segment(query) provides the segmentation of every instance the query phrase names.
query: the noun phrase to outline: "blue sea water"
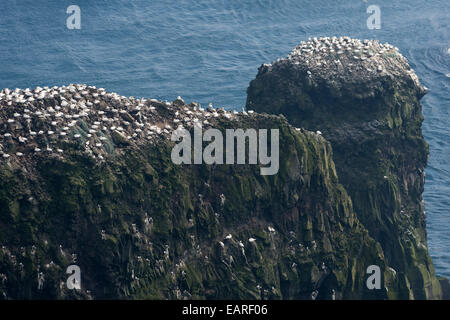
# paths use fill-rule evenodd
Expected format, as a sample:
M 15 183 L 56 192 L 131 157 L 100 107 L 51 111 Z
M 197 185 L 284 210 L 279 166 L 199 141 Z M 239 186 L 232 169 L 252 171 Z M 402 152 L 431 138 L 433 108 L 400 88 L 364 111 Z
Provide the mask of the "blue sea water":
M 0 7 L 0 88 L 48 86 L 76 83 L 85 83 L 130 96 L 172 100 L 180 95 L 187 101 L 195 100 L 203 104 L 212 102 L 217 106 L 240 109 L 245 105 L 246 89 L 261 64 L 287 55 L 295 45 L 311 36 L 348 36 L 386 41 L 396 46 L 407 57 L 423 83 L 430 88 L 430 93 L 423 99 L 424 117 L 423 131 L 431 150 L 424 196 L 427 213 L 428 245 L 438 274 L 450 277 L 450 110 L 450 43 L 449 26 L 450 8 L 448 0 L 399 0 L 395 1 L 379 0 L 137 0 L 2 0 Z M 69 30 L 66 26 L 68 5 L 78 5 L 81 10 L 81 30 Z M 369 30 L 365 22 L 370 15 L 365 11 L 369 5 L 379 5 L 381 12 L 381 30 Z

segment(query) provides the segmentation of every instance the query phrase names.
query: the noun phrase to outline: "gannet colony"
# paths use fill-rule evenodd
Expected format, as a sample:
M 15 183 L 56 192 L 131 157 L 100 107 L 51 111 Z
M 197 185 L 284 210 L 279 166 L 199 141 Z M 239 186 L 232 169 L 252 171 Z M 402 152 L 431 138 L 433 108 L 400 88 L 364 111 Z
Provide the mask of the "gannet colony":
M 426 226 L 422 196 L 428 148 L 421 132 L 422 120 L 420 94 L 426 91 L 404 57 L 393 46 L 370 40 L 358 40 L 347 37 L 324 37 L 301 42 L 286 58 L 262 65 L 248 89 L 247 108 L 255 111 L 229 111 L 192 102 L 188 104 L 180 97 L 171 102 L 124 96 L 84 84 L 24 89 L 4 89 L 0 91 L 0 202 L 2 210 L 0 256 L 0 299 L 47 299 L 51 298 L 96 299 L 127 298 L 148 299 L 439 299 L 446 296 L 435 273 L 426 246 Z M 261 177 L 257 169 L 247 166 L 179 166 L 169 162 L 166 152 L 174 131 L 181 127 L 192 131 L 197 125 L 205 129 L 243 128 L 267 126 L 280 128 L 280 174 L 271 178 Z M 65 290 L 68 263 L 77 263 L 86 277 L 80 291 Z M 384 284 L 381 290 L 367 290 L 367 266 L 380 266 Z
M 185 104 L 181 96 L 172 102 L 164 102 L 153 99 L 137 99 L 107 92 L 102 88 L 80 84 L 72 84 L 67 86 L 55 87 L 38 87 L 34 89 L 5 89 L 0 92 L 0 157 L 11 160 L 44 155 L 49 156 L 64 157 L 65 146 L 76 145 L 98 161 L 103 161 L 105 156 L 113 152 L 114 146 L 132 144 L 141 145 L 145 143 L 154 143 L 160 139 L 170 139 L 172 131 L 178 128 L 190 128 L 197 124 L 207 128 L 218 118 L 223 117 L 230 119 L 250 115 L 245 111 L 227 111 L 222 108 L 216 109 L 210 104 L 206 110 L 196 103 Z
M 377 40 L 367 40 L 353 39 L 346 36 L 344 37 L 318 37 L 311 38 L 307 41 L 303 41 L 291 51 L 288 57 L 262 66 L 263 70 L 270 70 L 275 67 L 294 66 L 307 74 L 309 78 L 313 81 L 317 79 L 334 79 L 351 80 L 357 82 L 362 82 L 368 80 L 373 80 L 374 77 L 386 75 L 399 76 L 404 76 L 405 69 L 413 81 L 419 84 L 418 78 L 409 65 L 407 60 L 398 50 L 398 48 L 386 43 L 381 43 Z
M 215 109 L 210 105 L 206 110 L 196 103 L 185 104 L 181 96 L 172 102 L 164 102 L 153 99 L 138 99 L 108 92 L 101 88 L 84 84 L 71 84 L 67 86 L 39 87 L 32 89 L 3 89 L 0 93 L 0 157 L 7 159 L 41 155 L 64 156 L 64 146 L 76 144 L 98 161 L 102 161 L 106 155 L 112 153 L 115 145 L 133 143 L 139 145 L 163 138 L 169 139 L 173 130 L 182 127 L 190 128 L 197 123 L 207 127 L 215 118 L 224 117 L 230 119 L 242 116 L 247 116 L 251 113 Z M 419 80 L 405 58 L 398 52 L 398 48 L 372 40 L 361 40 L 348 37 L 316 37 L 300 43 L 285 59 L 279 59 L 271 64 L 264 64 L 261 68 L 268 70 L 286 65 L 295 66 L 312 80 L 323 79 L 349 78 L 353 81 L 361 81 L 373 78 L 374 74 L 388 73 L 394 75 L 406 69 L 412 80 L 418 84 Z

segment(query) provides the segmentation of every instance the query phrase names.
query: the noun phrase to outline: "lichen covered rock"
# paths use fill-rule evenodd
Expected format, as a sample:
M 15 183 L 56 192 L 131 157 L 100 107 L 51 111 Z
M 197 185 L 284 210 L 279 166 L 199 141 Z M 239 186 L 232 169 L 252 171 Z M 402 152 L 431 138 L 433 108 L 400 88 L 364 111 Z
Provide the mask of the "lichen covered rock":
M 267 115 L 228 112 L 211 108 L 204 110 L 194 103 L 187 106 L 180 98 L 170 104 L 154 100 L 137 101 L 81 85 L 54 91 L 50 98 L 40 90 L 25 95 L 39 95 L 33 100 L 5 93 L 0 113 L 3 120 L 20 113 L 19 121 L 0 123 L 4 157 L 0 164 L 0 299 L 94 299 L 103 298 L 138 299 L 315 299 L 384 298 L 399 291 L 399 282 L 388 269 L 381 247 L 374 241 L 355 215 L 350 197 L 338 181 L 329 143 L 318 134 L 293 128 L 283 117 Z M 261 176 L 258 165 L 175 165 L 171 160 L 171 151 L 175 143 L 169 139 L 171 130 L 181 123 L 191 132 L 198 121 L 223 131 L 228 128 L 280 129 L 280 168 L 277 175 Z M 371 291 L 366 288 L 367 266 L 379 265 L 388 287 Z M 81 269 L 81 290 L 68 290 L 66 268 L 74 263 Z M 60 107 L 59 121 L 73 124 L 64 129 L 62 123 L 52 130 L 56 105 Z M 108 118 L 105 125 L 96 125 L 104 116 Z M 25 107 L 29 110 L 30 118 L 23 117 Z
M 282 114 L 295 126 L 321 133 L 331 144 L 338 177 L 350 196 L 357 216 L 369 233 L 382 247 L 387 264 L 395 270 L 395 276 L 403 289 L 395 293 L 388 292 L 389 298 L 416 299 L 432 299 L 441 297 L 440 287 L 427 249 L 426 238 L 425 210 L 422 198 L 425 179 L 425 169 L 428 153 L 428 146 L 422 135 L 421 126 L 423 118 L 419 99 L 427 92 L 404 57 L 391 45 L 368 40 L 362 41 L 346 37 L 336 38 L 318 38 L 301 44 L 285 59 L 280 59 L 273 64 L 261 66 L 256 79 L 251 82 L 248 89 L 247 108 L 260 112 Z

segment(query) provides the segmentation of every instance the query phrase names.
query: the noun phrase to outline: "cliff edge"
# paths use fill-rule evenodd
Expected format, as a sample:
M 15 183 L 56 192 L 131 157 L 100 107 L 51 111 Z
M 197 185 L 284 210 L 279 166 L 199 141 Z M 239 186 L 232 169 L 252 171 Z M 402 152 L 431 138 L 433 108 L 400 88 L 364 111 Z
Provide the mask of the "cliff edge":
M 3 89 L 0 94 L 0 299 L 436 299 L 441 298 L 441 290 L 426 248 L 425 214 L 421 196 L 428 148 L 421 134 L 422 119 L 419 99 L 425 92 L 405 60 L 391 46 L 345 38 L 315 39 L 296 48 L 290 57 L 260 68 L 257 78 L 250 84 L 247 106 L 259 112 L 231 112 L 177 99 L 171 102 L 127 97 L 85 84 L 29 89 Z M 171 156 L 176 144 L 172 139 L 173 132 L 183 127 L 193 137 L 199 127 L 224 134 L 227 129 L 279 130 L 279 171 L 273 175 L 261 175 L 261 164 L 176 164 Z M 80 283 L 67 282 L 74 265 L 81 273 Z M 370 271 L 379 266 L 380 279 L 372 283 Z
M 411 299 L 440 299 L 441 292 L 427 248 L 425 218 L 426 214 L 422 197 L 425 179 L 425 168 L 428 155 L 428 146 L 422 135 L 421 126 L 423 120 L 420 99 L 426 92 L 426 88 L 420 85 L 418 78 L 398 49 L 389 44 L 382 44 L 377 41 L 352 39 L 348 37 L 327 37 L 303 42 L 293 50 L 288 57 L 260 67 L 256 79 L 251 82 L 248 89 L 247 108 L 260 112 L 285 115 L 292 125 L 314 131 L 320 131 L 324 138 L 331 143 L 338 176 L 351 198 L 356 215 L 372 236 L 382 247 L 387 264 L 394 270 L 403 290 L 391 298 Z

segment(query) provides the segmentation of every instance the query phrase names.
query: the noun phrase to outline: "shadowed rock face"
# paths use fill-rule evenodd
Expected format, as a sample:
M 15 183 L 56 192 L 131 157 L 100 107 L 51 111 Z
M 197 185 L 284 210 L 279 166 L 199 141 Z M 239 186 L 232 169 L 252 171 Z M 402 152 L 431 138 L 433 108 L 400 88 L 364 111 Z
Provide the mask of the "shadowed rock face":
M 294 49 L 288 58 L 279 60 L 273 64 L 261 66 L 256 79 L 251 82 L 248 89 L 247 108 L 262 113 L 282 114 L 295 126 L 314 131 L 319 130 L 332 146 L 334 159 L 339 179 L 351 197 L 356 214 L 371 236 L 381 244 L 388 265 L 394 269 L 402 288 L 394 298 L 434 299 L 440 297 L 440 286 L 434 274 L 434 269 L 426 247 L 425 211 L 422 199 L 425 177 L 424 169 L 427 161 L 428 146 L 422 135 L 421 126 L 423 119 L 419 100 L 427 90 L 419 84 L 418 79 L 404 57 L 392 46 L 374 41 L 361 41 L 347 38 L 322 38 L 303 43 Z
M 66 88 L 2 91 L 0 106 L 0 136 L 2 156 L 0 166 L 0 299 L 88 299 L 92 298 L 203 299 L 277 299 L 386 298 L 389 292 L 399 292 L 399 283 L 387 266 L 381 248 L 357 219 L 346 191 L 338 182 L 329 143 L 318 134 L 293 128 L 282 116 L 236 113 L 212 109 L 204 110 L 194 103 L 187 105 L 180 99 L 170 103 L 121 97 L 93 87 L 74 85 Z M 169 139 L 171 131 L 180 124 L 191 131 L 197 122 L 223 131 L 227 128 L 280 129 L 280 171 L 274 176 L 261 176 L 258 165 L 174 165 L 170 157 L 174 143 Z M 379 265 L 386 284 L 381 290 L 369 291 L 366 286 L 366 267 L 373 264 Z M 81 267 L 81 291 L 68 290 L 66 269 L 71 263 Z

